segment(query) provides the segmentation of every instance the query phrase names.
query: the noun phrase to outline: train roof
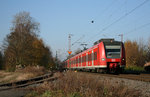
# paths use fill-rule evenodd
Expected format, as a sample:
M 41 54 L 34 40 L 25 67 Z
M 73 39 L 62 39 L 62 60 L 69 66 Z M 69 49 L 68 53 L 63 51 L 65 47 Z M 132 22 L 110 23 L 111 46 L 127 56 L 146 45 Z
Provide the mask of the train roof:
M 115 45 L 123 43 L 119 41 L 116 41 L 112 38 L 108 38 L 106 39 L 101 39 L 95 42 L 94 41 L 94 45 L 98 44 L 98 43 L 102 42 L 107 45 L 111 44 L 112 46 L 114 44 Z

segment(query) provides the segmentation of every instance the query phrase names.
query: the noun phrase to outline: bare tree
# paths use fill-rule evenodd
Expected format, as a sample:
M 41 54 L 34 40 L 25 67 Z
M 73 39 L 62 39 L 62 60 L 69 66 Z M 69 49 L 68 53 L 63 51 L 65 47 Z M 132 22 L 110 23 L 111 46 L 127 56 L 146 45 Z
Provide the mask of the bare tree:
M 132 65 L 136 65 L 137 63 L 137 59 L 138 49 L 138 45 L 136 41 L 133 41 L 133 42 L 129 40 L 128 39 L 125 43 L 126 56 L 126 60 L 127 66 Z
M 11 32 L 6 38 L 3 46 L 4 48 L 5 61 L 6 69 L 9 68 L 7 69 L 11 68 L 13 70 L 15 69 L 16 65 L 20 65 L 24 66 L 29 65 L 41 65 L 42 62 L 40 61 L 44 60 L 44 62 L 47 62 L 46 66 L 49 65 L 49 60 L 52 60 L 51 52 L 44 44 L 42 40 L 38 38 L 39 28 L 39 23 L 34 20 L 30 15 L 28 12 L 21 12 L 17 14 L 16 14 L 13 21 L 13 25 L 11 29 Z M 43 56 L 50 56 L 48 57 L 49 58 Z M 48 54 L 50 55 L 45 55 Z M 45 58 L 45 60 L 44 59 L 42 58 Z M 47 58 L 47 61 L 46 59 Z
M 140 39 L 139 42 L 135 41 L 131 41 L 129 40 L 125 42 L 126 57 L 126 62 L 128 66 L 131 65 L 142 66 L 140 67 L 144 66 L 144 65 L 148 59 L 146 58 L 150 57 L 149 54 L 150 54 L 149 47 L 146 48 L 146 44 L 145 46 L 143 39 Z

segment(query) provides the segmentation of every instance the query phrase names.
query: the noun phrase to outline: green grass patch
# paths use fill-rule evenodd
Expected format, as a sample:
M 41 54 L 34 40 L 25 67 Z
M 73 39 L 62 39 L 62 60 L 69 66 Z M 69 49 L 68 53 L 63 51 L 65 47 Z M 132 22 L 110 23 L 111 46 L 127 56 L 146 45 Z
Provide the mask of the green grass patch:
M 38 93 L 39 92 L 33 91 L 30 93 L 29 93 L 24 97 L 40 97 Z
M 125 71 L 128 72 L 144 72 L 144 70 L 145 72 L 144 67 L 134 66 L 129 66 L 125 68 Z

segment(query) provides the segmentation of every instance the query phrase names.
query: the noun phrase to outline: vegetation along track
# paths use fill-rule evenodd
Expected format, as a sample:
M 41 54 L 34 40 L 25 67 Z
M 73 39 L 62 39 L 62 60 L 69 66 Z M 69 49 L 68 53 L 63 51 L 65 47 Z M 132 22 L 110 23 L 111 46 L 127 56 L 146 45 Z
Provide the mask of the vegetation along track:
M 127 73 L 115 75 L 116 74 L 107 74 L 95 73 L 85 72 L 83 73 L 88 73 L 98 75 L 112 77 L 121 78 L 135 80 L 147 82 L 150 82 L 150 73 Z
M 40 76 L 26 80 L 23 80 L 15 82 L 8 83 L 0 84 L 0 91 L 3 91 L 11 89 L 25 87 L 35 84 L 41 83 L 45 81 L 52 81 L 57 79 L 57 77 L 53 77 L 53 72 L 50 72 L 50 73 Z

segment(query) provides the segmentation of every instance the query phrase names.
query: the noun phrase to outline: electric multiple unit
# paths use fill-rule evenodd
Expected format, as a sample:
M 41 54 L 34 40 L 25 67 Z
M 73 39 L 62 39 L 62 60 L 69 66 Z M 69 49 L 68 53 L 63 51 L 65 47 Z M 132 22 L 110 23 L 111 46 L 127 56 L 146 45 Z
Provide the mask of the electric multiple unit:
M 101 70 L 105 70 L 109 72 L 117 72 L 123 70 L 126 64 L 125 61 L 125 49 L 123 43 L 119 41 L 115 41 L 114 39 L 102 39 L 94 43 L 94 46 L 74 56 L 70 58 L 65 61 L 64 60 L 63 68 L 67 69 L 84 70 L 93 70 L 97 71 L 97 72 Z

